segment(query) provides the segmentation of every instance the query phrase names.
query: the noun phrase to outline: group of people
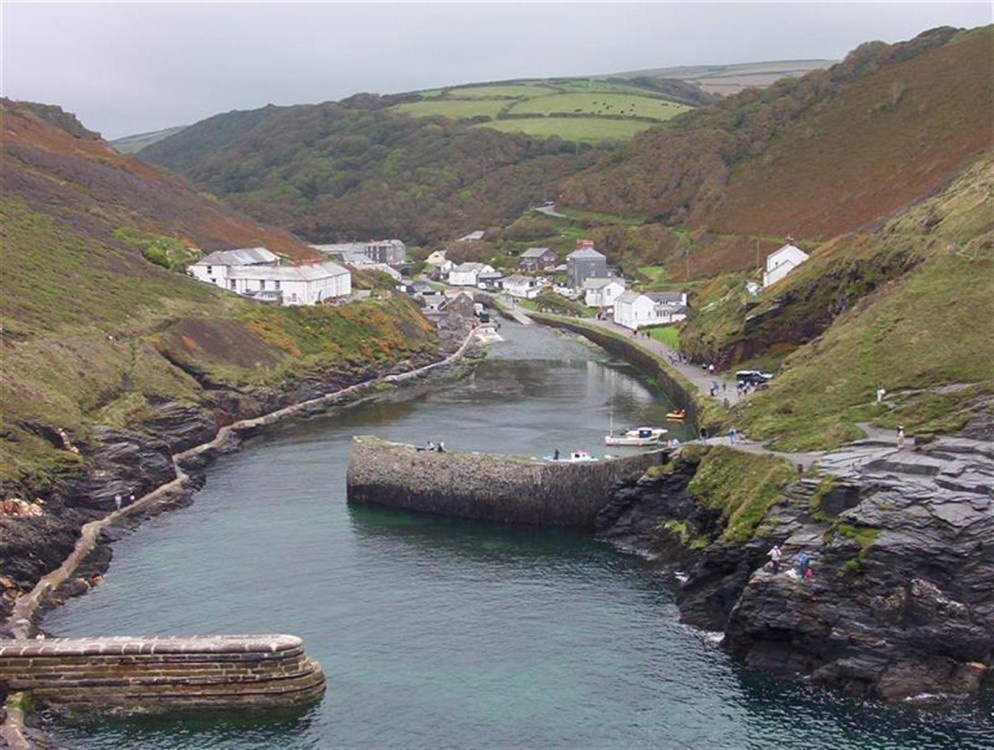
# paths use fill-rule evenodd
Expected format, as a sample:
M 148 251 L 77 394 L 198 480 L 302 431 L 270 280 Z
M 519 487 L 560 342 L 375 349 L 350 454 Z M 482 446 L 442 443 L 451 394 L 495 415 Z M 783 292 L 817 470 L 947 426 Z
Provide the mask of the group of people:
M 418 450 L 426 450 L 431 451 L 444 452 L 444 442 L 439 441 L 436 445 L 435 441 L 429 440 L 424 448 L 418 448 Z
M 811 565 L 811 559 L 809 555 L 802 551 L 795 559 L 797 574 L 801 579 L 813 578 L 814 574 Z M 771 561 L 772 571 L 775 574 L 779 573 L 783 554 L 778 544 L 774 545 L 767 554 Z
M 119 512 L 122 508 L 124 499 L 121 493 L 116 493 L 114 497 L 115 511 Z M 135 496 L 133 491 L 130 491 L 128 495 L 128 503 L 129 505 L 135 502 Z

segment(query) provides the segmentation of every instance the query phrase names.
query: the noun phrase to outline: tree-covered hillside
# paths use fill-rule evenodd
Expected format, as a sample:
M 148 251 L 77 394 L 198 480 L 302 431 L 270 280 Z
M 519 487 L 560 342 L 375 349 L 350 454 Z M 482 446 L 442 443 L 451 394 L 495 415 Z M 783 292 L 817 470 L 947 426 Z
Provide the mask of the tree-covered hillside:
M 227 119 L 236 115 L 220 115 L 201 129 L 195 126 L 142 152 L 141 157 L 183 172 L 199 184 L 258 219 L 285 227 L 314 243 L 397 236 L 410 243 L 434 241 L 508 221 L 549 194 L 557 181 L 593 163 L 596 151 L 554 138 L 544 140 L 476 128 L 440 117 L 419 119 L 383 110 L 397 101 L 364 95 L 345 102 L 292 107 L 259 119 L 259 123 L 217 147 L 206 140 L 223 127 L 228 132 Z M 183 156 L 168 156 L 169 149 L 179 155 L 188 147 L 199 156 L 187 169 Z

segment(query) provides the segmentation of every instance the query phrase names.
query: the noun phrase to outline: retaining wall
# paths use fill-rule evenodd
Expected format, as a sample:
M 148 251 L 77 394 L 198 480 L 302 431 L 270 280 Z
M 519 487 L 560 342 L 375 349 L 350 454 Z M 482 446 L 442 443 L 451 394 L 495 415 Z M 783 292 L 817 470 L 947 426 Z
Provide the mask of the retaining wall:
M 0 681 L 11 691 L 27 691 L 35 702 L 59 712 L 79 711 L 103 713 L 160 713 L 193 709 L 242 709 L 294 707 L 316 702 L 325 691 L 325 677 L 319 664 L 307 656 L 300 638 L 289 635 L 255 636 L 154 637 L 60 638 L 30 641 L 0 640 Z
M 561 526 L 592 531 L 597 512 L 608 503 L 613 486 L 624 479 L 641 476 L 649 466 L 666 462 L 668 451 L 659 450 L 606 460 L 578 463 L 544 461 L 530 458 L 471 452 L 437 452 L 417 449 L 410 445 L 386 442 L 372 437 L 355 437 L 352 443 L 346 478 L 348 502 L 359 504 L 372 504 L 434 513 L 454 517 L 510 523 Z

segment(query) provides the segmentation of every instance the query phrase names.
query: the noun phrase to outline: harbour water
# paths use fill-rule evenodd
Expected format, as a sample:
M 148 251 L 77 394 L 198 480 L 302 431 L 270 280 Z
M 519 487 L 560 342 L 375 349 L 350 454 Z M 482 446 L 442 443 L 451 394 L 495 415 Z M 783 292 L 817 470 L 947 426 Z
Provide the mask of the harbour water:
M 624 555 L 579 533 L 550 529 L 516 528 L 346 505 L 344 474 L 352 434 L 367 434 L 415 443 L 444 441 L 448 448 L 531 455 L 582 447 L 601 455 L 607 425 L 659 424 L 671 407 L 629 368 L 584 342 L 544 329 L 505 323 L 504 337 L 473 377 L 301 423 L 284 425 L 216 462 L 192 506 L 153 519 L 114 546 L 114 559 L 103 586 L 49 614 L 42 626 L 53 635 L 284 633 L 298 634 L 328 675 L 328 692 L 319 706 L 289 715 L 207 715 L 179 719 L 111 720 L 51 725 L 57 742 L 72 749 L 146 748 L 150 750 L 356 748 L 691 748 L 703 750 L 857 748 L 994 748 L 991 698 L 932 711 L 855 701 L 744 671 L 720 649 L 715 636 L 679 624 L 671 577 L 641 559 Z

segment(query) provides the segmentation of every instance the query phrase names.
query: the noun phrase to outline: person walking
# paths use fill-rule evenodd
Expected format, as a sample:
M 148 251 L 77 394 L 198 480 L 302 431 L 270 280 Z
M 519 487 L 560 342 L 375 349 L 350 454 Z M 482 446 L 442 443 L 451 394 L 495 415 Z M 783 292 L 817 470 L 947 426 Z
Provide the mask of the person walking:
M 767 553 L 771 560 L 772 567 L 772 571 L 775 575 L 779 572 L 782 555 L 782 552 L 779 545 L 774 545 Z
M 903 425 L 899 425 L 897 432 L 897 445 L 899 450 L 903 449 L 905 442 L 905 433 Z
M 120 493 L 117 493 L 114 498 L 115 506 L 116 511 L 120 511 L 122 507 L 122 497 Z

